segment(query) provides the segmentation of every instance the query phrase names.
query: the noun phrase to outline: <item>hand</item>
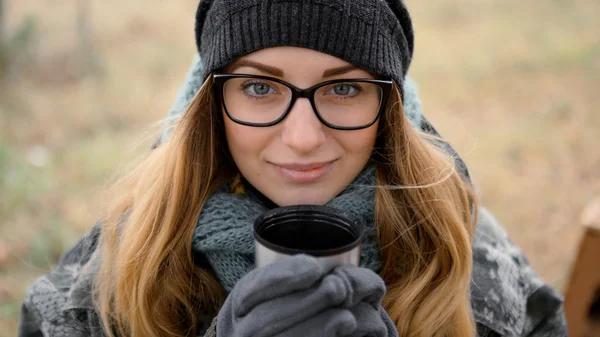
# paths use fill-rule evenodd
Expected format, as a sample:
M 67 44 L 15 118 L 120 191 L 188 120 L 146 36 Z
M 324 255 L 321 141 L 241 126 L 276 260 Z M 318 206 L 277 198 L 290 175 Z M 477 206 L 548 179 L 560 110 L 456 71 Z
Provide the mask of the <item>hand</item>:
M 311 257 L 304 255 L 297 255 L 252 271 L 240 280 L 229 295 L 217 317 L 217 337 L 244 336 L 365 336 L 387 336 L 387 329 L 380 313 L 380 303 L 385 291 L 384 283 L 377 275 L 367 269 L 349 266 L 324 266 Z
M 353 295 L 345 305 L 352 313 L 357 323 L 357 329 L 347 336 L 352 337 L 398 337 L 398 333 L 395 325 L 385 310 L 381 305 L 381 300 L 385 294 L 386 288 L 382 279 L 376 274 L 370 270 L 349 265 L 345 265 L 336 268 L 333 273 L 343 275 L 341 278 L 351 281 L 350 289 L 352 289 Z

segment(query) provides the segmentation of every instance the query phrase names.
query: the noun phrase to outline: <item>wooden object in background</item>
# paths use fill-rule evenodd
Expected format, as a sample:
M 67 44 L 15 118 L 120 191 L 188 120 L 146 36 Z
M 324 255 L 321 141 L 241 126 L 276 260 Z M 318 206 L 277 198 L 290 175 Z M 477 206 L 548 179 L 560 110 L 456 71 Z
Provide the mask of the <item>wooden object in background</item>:
M 600 196 L 587 206 L 582 215 L 582 220 L 584 227 L 584 231 L 582 239 L 579 246 L 579 250 L 575 260 L 566 294 L 565 305 L 565 312 L 569 329 L 569 337 L 600 337 L 600 323 L 599 318 L 590 316 L 590 310 L 595 301 L 599 301 L 600 285 Z M 594 306 L 598 306 L 597 302 Z

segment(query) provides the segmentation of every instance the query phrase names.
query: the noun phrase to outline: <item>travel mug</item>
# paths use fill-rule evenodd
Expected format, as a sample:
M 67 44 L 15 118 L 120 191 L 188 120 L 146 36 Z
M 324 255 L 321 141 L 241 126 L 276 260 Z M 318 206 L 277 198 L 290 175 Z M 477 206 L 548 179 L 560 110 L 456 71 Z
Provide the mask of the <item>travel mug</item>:
M 255 263 L 257 268 L 269 264 L 287 256 L 298 254 L 305 254 L 313 256 L 324 263 L 359 265 L 361 244 L 364 233 L 364 225 L 358 222 L 355 217 L 347 212 L 326 206 L 306 205 L 296 205 L 275 208 L 262 214 L 255 220 L 254 227 L 255 251 Z

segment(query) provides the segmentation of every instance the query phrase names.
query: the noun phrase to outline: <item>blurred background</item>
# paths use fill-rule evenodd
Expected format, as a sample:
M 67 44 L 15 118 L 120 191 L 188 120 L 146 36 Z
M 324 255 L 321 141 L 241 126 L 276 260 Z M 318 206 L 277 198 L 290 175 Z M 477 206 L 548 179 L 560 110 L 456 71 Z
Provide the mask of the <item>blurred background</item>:
M 117 0 L 0 0 L 0 337 L 14 336 L 23 292 L 37 276 L 49 271 L 65 249 L 92 226 L 101 209 L 101 192 L 108 177 L 140 152 L 130 145 L 140 141 L 148 128 L 165 118 L 196 51 L 192 32 L 197 1 Z M 484 203 L 497 216 L 544 280 L 564 292 L 582 232 L 579 215 L 586 203 L 600 193 L 600 152 L 598 148 L 600 87 L 600 3 L 596 0 L 505 0 L 406 0 L 413 16 L 416 34 L 416 51 L 410 74 L 418 82 L 425 113 L 467 161 Z M 138 148 L 147 149 L 151 141 Z

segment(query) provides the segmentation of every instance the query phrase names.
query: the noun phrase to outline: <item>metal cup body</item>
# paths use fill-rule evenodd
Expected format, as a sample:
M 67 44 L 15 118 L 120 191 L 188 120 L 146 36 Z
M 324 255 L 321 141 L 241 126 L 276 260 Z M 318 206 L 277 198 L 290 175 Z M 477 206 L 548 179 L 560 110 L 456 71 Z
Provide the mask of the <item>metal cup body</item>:
M 291 255 L 300 254 L 305 254 L 313 256 L 321 263 L 329 265 L 349 264 L 358 266 L 360 261 L 360 253 L 362 238 L 364 234 L 364 226 L 355 219 L 351 214 L 331 207 L 310 205 L 295 205 L 276 208 L 265 213 L 256 219 L 254 226 L 255 250 L 255 266 L 259 268 Z M 276 226 L 291 226 L 296 231 L 316 231 L 315 235 L 334 236 L 341 234 L 347 235 L 350 233 L 349 239 L 343 242 L 336 242 L 332 236 L 330 241 L 335 243 L 330 246 L 326 244 L 316 249 L 310 248 L 310 243 L 294 242 L 293 246 L 282 245 L 280 241 L 268 236 L 270 230 L 285 228 Z M 293 230 L 287 233 L 293 235 Z
M 346 252 L 329 256 L 325 256 L 315 257 L 319 263 L 330 265 L 330 264 L 339 265 L 348 264 L 358 266 L 360 261 L 360 252 L 361 246 L 359 245 Z M 255 266 L 259 268 L 277 261 L 280 259 L 290 256 L 292 254 L 287 254 L 281 253 L 264 246 L 259 242 L 255 240 Z

